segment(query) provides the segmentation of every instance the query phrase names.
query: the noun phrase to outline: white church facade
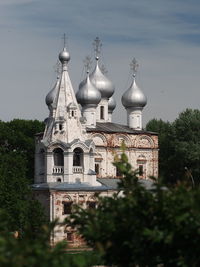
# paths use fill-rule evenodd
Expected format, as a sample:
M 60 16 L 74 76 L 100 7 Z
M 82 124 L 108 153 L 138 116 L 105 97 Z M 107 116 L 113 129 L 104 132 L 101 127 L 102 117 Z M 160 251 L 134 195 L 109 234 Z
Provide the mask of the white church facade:
M 70 56 L 65 47 L 59 55 L 59 59 L 62 65 L 62 70 L 53 88 L 46 97 L 46 103 L 49 109 L 49 116 L 45 121 L 46 125 L 44 133 L 36 134 L 35 166 L 35 179 L 33 187 L 36 196 L 42 204 L 50 221 L 59 218 L 61 221 L 73 211 L 73 204 L 79 204 L 86 208 L 88 207 L 92 208 L 96 206 L 95 193 L 99 193 L 103 196 L 109 196 L 116 192 L 118 180 L 122 178 L 119 172 L 113 164 L 114 156 L 121 154 L 121 144 L 124 143 L 126 147 L 125 151 L 129 161 L 135 170 L 139 170 L 139 176 L 144 183 L 148 186 L 150 176 L 158 177 L 158 138 L 156 133 L 147 132 L 142 129 L 142 111 L 146 104 L 147 100 L 141 89 L 137 86 L 135 78 L 137 63 L 133 60 L 133 78 L 132 83 L 126 92 L 122 95 L 122 103 L 126 110 L 127 114 L 127 125 L 121 125 L 112 122 L 112 114 L 116 105 L 115 101 L 113 97 L 114 91 L 114 85 L 105 75 L 99 66 L 99 40 L 97 37 L 96 42 L 96 66 L 91 74 L 87 68 L 86 78 L 79 84 L 79 90 L 75 93 L 69 77 L 68 66 L 70 60 Z M 54 234 L 52 242 L 56 242 L 65 239 L 73 246 L 77 246 L 81 245 L 81 240 L 72 229 L 62 227 Z

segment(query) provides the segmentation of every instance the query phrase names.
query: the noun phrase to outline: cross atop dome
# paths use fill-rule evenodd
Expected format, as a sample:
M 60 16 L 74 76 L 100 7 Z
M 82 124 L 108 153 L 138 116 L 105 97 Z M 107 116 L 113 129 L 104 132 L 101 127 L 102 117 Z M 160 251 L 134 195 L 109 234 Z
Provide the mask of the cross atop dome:
M 98 38 L 100 37 L 96 37 L 93 43 L 94 49 L 96 60 L 100 59 L 99 58 L 100 53 L 101 51 L 102 43 L 100 39 Z
M 136 58 L 133 58 L 130 64 L 131 69 L 133 73 L 134 78 L 135 77 L 139 67 L 138 60 L 137 62 Z
M 63 47 L 66 47 L 66 34 L 64 33 L 62 38 L 63 40 Z

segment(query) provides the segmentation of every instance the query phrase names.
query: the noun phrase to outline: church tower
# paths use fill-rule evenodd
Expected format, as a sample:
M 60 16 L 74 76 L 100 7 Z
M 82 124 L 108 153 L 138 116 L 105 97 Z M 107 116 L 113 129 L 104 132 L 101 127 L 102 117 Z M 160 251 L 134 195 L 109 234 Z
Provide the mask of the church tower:
M 98 89 L 101 94 L 101 100 L 97 107 L 97 111 L 96 114 L 97 118 L 97 122 L 108 122 L 110 121 L 109 114 L 109 108 L 108 106 L 109 98 L 111 98 L 114 93 L 115 88 L 113 84 L 103 73 L 99 66 L 99 62 L 100 50 L 102 45 L 100 39 L 97 37 L 94 41 L 95 54 L 96 64 L 95 68 L 91 74 L 89 75 L 90 79 L 94 86 Z
M 96 176 L 94 162 L 95 145 L 92 139 L 88 138 L 85 121 L 82 116 L 76 98 L 70 79 L 68 71 L 68 64 L 70 60 L 70 56 L 65 47 L 59 55 L 59 59 L 62 66 L 61 75 L 57 79 L 55 86 L 48 94 L 46 97 L 46 103 L 49 109 L 49 117 L 45 120 L 46 126 L 43 136 L 38 135 L 37 139 L 35 159 L 35 183 L 50 183 L 54 182 L 81 183 L 88 183 L 91 185 L 100 185 L 96 180 Z M 93 104 L 97 105 L 100 101 L 100 94 L 97 90 L 97 95 Z M 91 92 L 92 88 L 89 84 L 89 78 L 88 76 L 84 91 L 87 91 L 87 86 Z M 87 106 L 89 109 L 93 107 Z
M 126 108 L 127 112 L 127 126 L 135 130 L 142 130 L 142 111 L 144 107 L 145 107 L 147 103 L 147 99 L 141 89 L 137 86 L 136 81 L 136 73 L 139 65 L 138 64 L 135 58 L 134 58 L 131 63 L 131 68 L 133 72 L 133 80 L 131 85 L 127 91 L 123 94 L 122 99 L 122 103 L 125 108 Z

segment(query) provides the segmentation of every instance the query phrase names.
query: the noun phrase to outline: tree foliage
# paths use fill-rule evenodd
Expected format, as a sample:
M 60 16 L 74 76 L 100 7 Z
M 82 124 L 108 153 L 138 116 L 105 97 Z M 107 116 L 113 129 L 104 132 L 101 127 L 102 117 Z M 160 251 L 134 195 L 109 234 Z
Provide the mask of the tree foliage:
M 33 159 L 34 155 L 34 135 L 38 130 L 42 130 L 43 124 L 37 121 L 14 120 L 10 122 L 0 122 L 0 206 L 7 218 L 9 231 L 18 231 L 21 237 L 27 228 L 32 229 L 32 238 L 37 236 L 36 235 L 40 232 L 41 226 L 46 220 L 40 205 L 33 197 L 30 185 L 32 183 L 34 163 Z
M 175 182 L 178 180 L 186 178 L 186 179 L 190 179 L 194 178 L 195 184 L 199 184 L 200 176 L 200 111 L 198 110 L 187 109 L 179 115 L 179 117 L 175 121 L 171 123 L 160 120 L 153 119 L 147 124 L 146 129 L 150 131 L 158 132 L 159 136 L 159 147 L 160 151 L 159 156 L 159 164 L 160 176 L 164 178 L 165 182 Z
M 123 191 L 123 196 L 119 197 L 117 193 L 112 197 L 99 198 L 97 209 L 92 209 L 85 210 L 77 206 L 77 212 L 71 215 L 71 221 L 66 221 L 77 229 L 87 242 L 89 246 L 94 247 L 103 258 L 107 265 L 122 266 L 156 266 L 161 263 L 164 266 L 200 266 L 199 246 L 200 230 L 200 209 L 199 205 L 200 199 L 200 192 L 198 188 L 193 189 L 183 184 L 168 188 L 158 183 L 153 186 L 151 190 L 146 190 L 138 180 L 124 153 L 121 159 L 116 165 L 124 176 L 119 185 L 119 189 Z
M 92 266 L 99 263 L 98 257 L 92 252 L 87 252 L 72 254 L 65 251 L 67 247 L 65 242 L 60 242 L 53 246 L 49 242 L 51 234 L 56 224 L 56 222 L 49 225 L 43 225 L 42 230 L 36 239 L 32 239 L 32 235 L 30 231 L 26 231 L 26 234 L 21 238 L 16 238 L 13 232 L 10 232 L 8 227 L 9 223 L 5 214 L 0 211 L 0 266 L 5 267 L 36 267 L 40 266 L 45 267 L 85 267 Z
M 15 155 L 20 155 L 24 157 L 26 164 L 26 176 L 32 184 L 34 175 L 34 155 L 35 147 L 34 136 L 35 134 L 44 130 L 44 124 L 36 120 L 26 120 L 14 119 L 13 121 L 7 122 L 0 121 L 0 157 L 4 157 L 4 155 L 11 152 L 15 152 Z

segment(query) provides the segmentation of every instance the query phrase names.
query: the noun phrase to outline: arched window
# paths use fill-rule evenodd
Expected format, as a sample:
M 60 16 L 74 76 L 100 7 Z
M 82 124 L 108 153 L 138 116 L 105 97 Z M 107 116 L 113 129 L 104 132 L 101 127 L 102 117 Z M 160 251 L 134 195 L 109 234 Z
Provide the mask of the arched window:
M 64 159 L 63 150 L 61 148 L 57 148 L 53 150 L 53 156 L 54 162 L 54 166 L 64 166 Z
M 103 121 L 104 117 L 104 106 L 100 106 L 100 119 L 102 119 Z
M 83 166 L 83 150 L 80 148 L 75 148 L 73 152 L 73 166 Z

